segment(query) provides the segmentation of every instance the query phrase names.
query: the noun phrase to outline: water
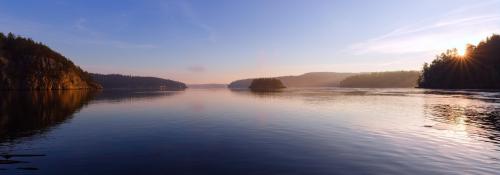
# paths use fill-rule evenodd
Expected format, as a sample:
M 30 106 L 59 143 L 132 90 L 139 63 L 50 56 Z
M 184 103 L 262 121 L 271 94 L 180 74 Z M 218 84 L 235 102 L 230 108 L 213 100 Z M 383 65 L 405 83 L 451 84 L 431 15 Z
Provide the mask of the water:
M 180 92 L 114 91 L 98 93 L 79 91 L 64 91 L 48 93 L 4 92 L 0 94 L 0 154 L 5 158 L 0 158 L 0 174 L 206 174 L 500 174 L 500 92 L 438 91 L 411 89 L 289 89 L 283 92 L 269 93 L 258 93 L 220 89 L 195 89 Z

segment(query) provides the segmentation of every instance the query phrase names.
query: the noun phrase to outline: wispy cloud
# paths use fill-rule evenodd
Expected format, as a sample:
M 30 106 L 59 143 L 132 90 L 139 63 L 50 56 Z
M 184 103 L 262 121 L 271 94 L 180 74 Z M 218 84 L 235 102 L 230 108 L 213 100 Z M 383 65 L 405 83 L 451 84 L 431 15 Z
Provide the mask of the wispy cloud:
M 181 0 L 177 1 L 173 1 L 177 3 L 172 3 L 166 4 L 168 3 L 163 3 L 162 6 L 164 7 L 165 11 L 169 11 L 169 6 L 170 8 L 172 4 L 173 5 L 178 9 L 182 16 L 186 18 L 186 22 L 203 31 L 207 34 L 207 38 L 206 39 L 211 42 L 216 42 L 217 38 L 214 29 L 209 25 L 202 21 L 197 13 L 189 2 L 185 0 Z
M 77 42 L 84 44 L 104 46 L 112 47 L 122 49 L 133 49 L 152 48 L 156 48 L 156 46 L 151 44 L 140 44 L 122 41 L 118 40 L 108 39 L 105 35 L 105 34 L 96 30 L 89 26 L 88 21 L 86 18 L 81 17 L 77 19 L 76 19 L 72 27 L 82 34 L 86 36 L 87 37 L 76 36 L 74 36 L 78 38 Z
M 468 14 L 463 11 L 467 8 L 461 8 L 459 14 L 455 9 L 453 13 L 448 13 L 440 19 L 425 23 L 418 23 L 396 29 L 386 34 L 361 42 L 351 45 L 349 50 L 359 55 L 366 54 L 403 54 L 421 52 L 432 52 L 441 51 L 452 48 L 462 48 L 468 43 L 476 43 L 488 36 L 494 33 L 500 32 L 500 16 L 498 13 L 482 14 Z M 484 7 L 484 5 L 491 5 L 491 1 L 487 4 L 482 4 L 482 6 L 476 6 L 476 8 Z M 471 8 L 466 9 L 471 10 Z
M 84 18 L 80 18 L 76 20 L 74 26 L 77 30 L 87 30 L 87 29 L 84 25 L 84 24 L 87 20 Z
M 82 38 L 78 40 L 78 42 L 84 44 L 95 45 L 111 47 L 122 49 L 146 49 L 157 48 L 157 46 L 156 45 L 148 44 L 141 44 L 126 42 L 116 40 L 106 39 L 99 39 L 97 38 L 85 39 Z
M 93 37 L 98 37 L 99 33 L 99 32 L 93 30 L 87 26 L 88 24 L 87 25 L 88 20 L 85 18 L 81 17 L 77 19 L 76 19 L 73 25 L 73 27 L 76 31 L 86 34 L 84 35 L 89 35 Z
M 82 17 L 75 20 L 72 24 L 65 28 L 60 26 L 55 26 L 11 17 L 0 13 L 0 32 L 11 32 L 28 37 L 33 37 L 38 35 L 60 37 L 65 38 L 60 42 L 71 44 L 75 44 L 97 45 L 103 47 L 111 47 L 121 49 L 140 49 L 157 48 L 157 45 L 149 44 L 135 43 L 107 38 L 105 33 L 95 30 L 90 26 L 88 24 L 88 20 Z M 79 31 L 76 34 L 73 30 Z

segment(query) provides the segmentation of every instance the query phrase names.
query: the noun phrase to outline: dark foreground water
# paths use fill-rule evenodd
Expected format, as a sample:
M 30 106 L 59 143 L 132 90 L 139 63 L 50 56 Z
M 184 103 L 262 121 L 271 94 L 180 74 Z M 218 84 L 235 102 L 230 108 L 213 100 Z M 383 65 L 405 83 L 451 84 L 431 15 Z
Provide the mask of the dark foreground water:
M 219 89 L 206 90 L 200 89 L 181 92 L 137 92 L 122 91 L 95 93 L 76 91 L 67 91 L 48 93 L 0 93 L 0 174 L 164 174 L 397 174 L 500 174 L 500 92 L 431 91 L 411 89 L 291 89 L 277 93 L 257 93 Z

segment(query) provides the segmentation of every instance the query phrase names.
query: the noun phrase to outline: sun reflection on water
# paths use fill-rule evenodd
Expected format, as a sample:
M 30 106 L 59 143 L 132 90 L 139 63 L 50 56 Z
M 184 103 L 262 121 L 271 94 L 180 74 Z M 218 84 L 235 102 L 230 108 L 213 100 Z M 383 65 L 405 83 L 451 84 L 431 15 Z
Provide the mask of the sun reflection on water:
M 431 119 L 434 123 L 433 125 L 429 125 L 429 127 L 438 130 L 439 136 L 445 138 L 462 143 L 469 143 L 484 139 L 496 141 L 496 137 L 491 135 L 488 131 L 492 129 L 495 130 L 496 126 L 495 122 L 489 120 L 496 117 L 497 109 L 480 101 L 462 98 L 454 98 L 452 99 L 448 99 L 446 103 L 441 102 L 428 104 L 424 107 L 427 112 L 426 117 Z

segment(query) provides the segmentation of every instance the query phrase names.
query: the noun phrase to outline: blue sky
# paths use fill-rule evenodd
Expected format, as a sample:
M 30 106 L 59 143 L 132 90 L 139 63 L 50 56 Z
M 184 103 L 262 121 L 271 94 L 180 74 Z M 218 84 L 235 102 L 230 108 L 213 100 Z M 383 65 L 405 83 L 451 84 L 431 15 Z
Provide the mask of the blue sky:
M 86 0 L 22 0 L 0 0 L 0 32 L 11 32 L 43 42 L 63 54 L 88 71 L 102 73 L 115 73 L 163 77 L 190 83 L 227 83 L 235 79 L 266 76 L 295 75 L 307 72 L 325 71 L 336 72 L 357 72 L 399 70 L 418 70 L 424 62 L 429 62 L 439 53 L 449 48 L 462 48 L 468 43 L 476 43 L 494 33 L 500 33 L 500 0 L 421 0 L 417 1 L 383 0 L 378 1 L 302 0 L 178 0 L 171 1 L 151 0 L 140 1 L 136 0 L 108 1 Z

